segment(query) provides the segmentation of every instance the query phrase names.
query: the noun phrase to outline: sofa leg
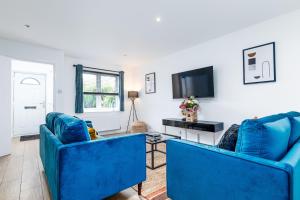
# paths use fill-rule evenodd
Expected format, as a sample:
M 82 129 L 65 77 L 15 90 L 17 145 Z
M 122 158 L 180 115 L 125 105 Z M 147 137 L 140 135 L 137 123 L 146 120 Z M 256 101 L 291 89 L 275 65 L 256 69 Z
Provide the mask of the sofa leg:
M 141 195 L 142 185 L 142 183 L 139 183 L 138 186 L 138 195 Z

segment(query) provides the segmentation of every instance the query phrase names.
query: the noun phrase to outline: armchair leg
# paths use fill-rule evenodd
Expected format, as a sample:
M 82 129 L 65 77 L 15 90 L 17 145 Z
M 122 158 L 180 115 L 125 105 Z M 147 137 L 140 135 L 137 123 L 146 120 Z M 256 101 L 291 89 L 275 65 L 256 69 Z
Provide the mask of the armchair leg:
M 138 195 L 141 195 L 142 185 L 142 183 L 139 183 L 138 186 Z

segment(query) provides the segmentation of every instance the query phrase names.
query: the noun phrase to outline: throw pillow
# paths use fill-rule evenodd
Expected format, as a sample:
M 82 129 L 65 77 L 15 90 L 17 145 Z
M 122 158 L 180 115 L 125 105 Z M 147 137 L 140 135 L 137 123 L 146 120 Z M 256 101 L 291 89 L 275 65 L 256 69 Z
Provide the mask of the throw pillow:
M 91 140 L 96 140 L 97 138 L 96 130 L 93 128 L 88 128 L 88 131 L 90 135 Z
M 294 118 L 297 117 L 299 117 L 300 115 L 300 113 L 298 112 L 293 111 L 283 114 L 290 119 L 292 128 L 290 137 L 289 142 L 289 148 L 291 148 L 296 142 L 299 139 L 300 135 L 300 130 L 298 125 L 297 127 L 297 119 L 295 122 Z
M 85 121 L 79 119 L 68 115 L 63 114 L 56 117 L 54 124 L 55 128 L 55 133 L 59 139 L 62 143 L 67 144 L 77 142 L 86 141 L 90 140 L 90 136 L 88 132 L 87 126 L 85 122 Z
M 242 124 L 239 130 L 239 136 L 238 140 L 240 140 L 240 145 L 238 149 L 237 147 L 235 151 L 246 154 L 276 161 L 280 160 L 287 151 L 288 145 L 291 129 L 291 124 L 288 118 L 286 117 L 276 121 L 265 123 L 261 123 L 257 120 L 245 120 Z
M 290 139 L 289 140 L 289 148 L 295 144 L 296 142 L 300 137 L 300 117 L 293 117 L 295 118 L 290 118 L 292 130 L 291 131 Z
M 218 145 L 216 146 L 219 148 L 226 149 L 224 150 L 234 151 L 235 149 L 236 144 L 238 135 L 238 131 L 240 126 L 236 124 L 233 124 L 223 135 Z
M 241 124 L 244 124 L 243 128 L 244 127 L 245 129 L 245 125 L 247 125 L 248 123 L 249 127 L 252 123 L 261 124 L 267 123 L 269 122 L 273 122 L 284 118 L 288 116 L 281 114 L 274 114 L 276 115 L 272 115 L 264 117 L 257 119 L 252 119 L 246 120 Z M 238 133 L 238 137 L 235 150 L 238 152 L 241 151 L 241 147 L 242 137 L 243 137 L 242 133 L 245 134 L 245 131 L 241 132 L 240 130 Z M 248 131 L 251 132 L 251 131 L 252 130 Z
M 54 124 L 56 117 L 61 115 L 64 113 L 55 112 L 51 112 L 47 114 L 46 117 L 46 125 L 49 130 L 54 134 Z

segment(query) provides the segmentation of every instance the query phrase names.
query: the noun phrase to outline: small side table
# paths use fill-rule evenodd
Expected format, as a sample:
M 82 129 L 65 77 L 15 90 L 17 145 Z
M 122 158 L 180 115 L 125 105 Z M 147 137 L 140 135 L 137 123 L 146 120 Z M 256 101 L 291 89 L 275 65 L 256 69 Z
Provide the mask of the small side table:
M 172 139 L 178 139 L 182 138 L 179 136 L 175 136 L 163 133 L 159 133 L 161 137 L 158 139 L 154 140 L 153 137 L 153 133 L 146 133 L 146 143 L 150 145 L 150 150 L 145 153 L 147 154 L 149 153 L 151 157 L 151 166 L 147 165 L 147 169 L 148 168 L 152 170 L 159 168 L 166 165 L 166 163 L 163 163 L 159 165 L 155 165 L 155 152 L 157 152 L 161 153 L 166 154 L 166 152 L 162 151 L 157 148 L 157 145 L 161 143 L 166 143 L 167 140 Z M 157 134 L 157 132 L 154 133 Z

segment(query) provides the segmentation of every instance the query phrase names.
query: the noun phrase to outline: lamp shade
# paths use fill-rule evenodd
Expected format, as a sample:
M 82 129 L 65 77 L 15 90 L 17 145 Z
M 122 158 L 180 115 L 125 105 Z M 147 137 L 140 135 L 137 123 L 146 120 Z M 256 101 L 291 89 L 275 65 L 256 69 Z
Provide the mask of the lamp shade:
M 138 98 L 139 96 L 138 95 L 138 91 L 128 91 L 128 98 Z

